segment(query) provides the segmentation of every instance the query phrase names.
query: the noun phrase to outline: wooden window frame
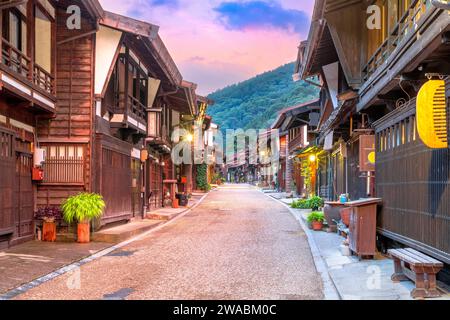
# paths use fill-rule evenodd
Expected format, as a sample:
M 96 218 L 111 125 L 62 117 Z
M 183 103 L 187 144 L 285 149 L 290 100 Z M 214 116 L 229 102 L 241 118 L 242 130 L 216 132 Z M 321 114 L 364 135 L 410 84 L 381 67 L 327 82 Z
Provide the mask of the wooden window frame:
M 46 150 L 46 159 L 44 163 L 44 179 L 42 183 L 44 185 L 55 185 L 78 186 L 85 186 L 86 170 L 87 144 L 54 143 L 56 144 L 49 143 L 41 146 Z M 73 159 L 68 158 L 69 147 L 74 148 L 74 154 Z M 52 160 L 50 152 L 51 148 L 56 148 L 56 155 Z M 60 157 L 60 148 L 64 148 L 65 157 Z M 81 159 L 77 151 L 81 147 L 82 152 Z M 70 174 L 78 176 L 70 180 Z M 55 177 L 49 181 L 46 177 L 48 176 Z M 75 157 L 75 152 L 79 156 Z
M 56 65 L 56 20 L 39 1 L 34 1 L 33 12 L 33 17 L 32 15 L 33 23 L 33 28 L 35 33 L 36 31 L 34 27 L 36 16 L 36 8 L 38 8 L 49 20 L 51 24 L 51 53 L 50 51 L 51 57 L 51 68 L 50 73 L 51 75 L 55 75 Z M 33 34 L 32 45 L 35 46 L 35 36 L 33 32 Z M 35 50 L 33 50 L 33 60 L 35 64 Z
M 22 47 L 23 41 L 22 36 L 23 38 L 23 22 L 28 27 L 28 21 L 29 17 L 25 16 L 18 8 L 15 7 L 2 10 L 2 32 L 1 36 L 6 40 L 12 45 L 10 37 L 10 31 L 11 27 L 10 23 L 10 15 L 11 13 L 17 17 L 19 21 L 19 31 L 18 29 L 19 38 L 18 42 L 21 48 L 16 48 L 26 55 L 27 53 Z M 27 27 L 26 31 L 27 43 L 27 48 L 29 47 L 28 38 L 29 31 Z M 5 31 L 7 34 L 7 38 L 3 36 Z

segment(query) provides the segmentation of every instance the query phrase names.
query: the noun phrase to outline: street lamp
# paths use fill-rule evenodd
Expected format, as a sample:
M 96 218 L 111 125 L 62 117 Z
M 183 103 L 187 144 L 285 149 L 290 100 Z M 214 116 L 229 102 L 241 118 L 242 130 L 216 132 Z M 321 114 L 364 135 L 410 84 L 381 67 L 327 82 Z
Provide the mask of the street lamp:
M 313 154 L 309 156 L 309 160 L 311 163 L 315 163 L 317 159 L 316 155 Z
M 185 136 L 186 141 L 191 142 L 192 142 L 194 138 L 192 134 L 189 134 Z

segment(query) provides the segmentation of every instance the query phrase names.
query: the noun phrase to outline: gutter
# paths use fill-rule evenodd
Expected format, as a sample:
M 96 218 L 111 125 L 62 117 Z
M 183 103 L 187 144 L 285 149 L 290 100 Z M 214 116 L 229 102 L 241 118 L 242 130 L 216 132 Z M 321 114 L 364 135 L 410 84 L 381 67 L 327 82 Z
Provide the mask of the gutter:
M 448 3 L 448 1 L 443 2 L 439 0 L 433 0 L 432 3 L 433 6 L 439 9 L 444 10 L 450 10 L 450 3 Z
M 57 45 L 61 45 L 76 40 L 87 37 L 91 35 L 96 34 L 99 30 L 99 23 L 96 23 L 96 25 L 95 29 L 79 35 L 71 37 L 72 38 L 65 39 L 57 43 Z

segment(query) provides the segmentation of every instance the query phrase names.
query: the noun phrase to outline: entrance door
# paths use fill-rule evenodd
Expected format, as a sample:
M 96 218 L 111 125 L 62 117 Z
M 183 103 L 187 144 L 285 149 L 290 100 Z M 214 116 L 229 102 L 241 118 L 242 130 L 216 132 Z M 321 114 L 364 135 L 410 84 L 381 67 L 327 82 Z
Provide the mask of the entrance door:
M 162 173 L 160 165 L 154 161 L 152 161 L 150 167 L 150 193 L 149 206 L 150 210 L 158 209 L 158 208 L 162 207 L 163 196 L 162 193 L 163 192 L 162 187 Z
M 13 191 L 15 172 L 15 157 L 14 148 L 15 134 L 7 129 L 0 127 L 0 242 L 8 241 L 15 231 L 14 218 Z
M 32 154 L 24 150 L 30 150 L 30 143 L 25 143 L 17 141 L 16 146 L 21 146 L 16 148 L 16 155 L 15 182 L 14 186 L 15 222 L 16 229 L 14 237 L 17 239 L 23 238 L 32 237 L 34 233 L 33 226 L 34 214 L 32 178 Z
M 141 215 L 142 204 L 141 191 L 142 183 L 141 176 L 142 178 L 141 169 L 141 164 L 140 160 L 132 159 L 131 165 L 132 175 L 132 208 L 133 216 L 134 218 L 142 216 Z

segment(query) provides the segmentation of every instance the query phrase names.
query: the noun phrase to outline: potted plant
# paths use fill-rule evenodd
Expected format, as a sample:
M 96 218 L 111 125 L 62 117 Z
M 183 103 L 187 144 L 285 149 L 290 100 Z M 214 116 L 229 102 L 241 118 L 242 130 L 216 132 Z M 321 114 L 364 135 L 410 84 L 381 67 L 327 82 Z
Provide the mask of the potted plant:
M 315 196 L 313 197 L 312 197 L 308 200 L 309 202 L 310 207 L 313 211 L 317 211 L 324 206 L 324 201 L 321 197 Z
M 311 224 L 314 231 L 321 231 L 323 228 L 325 217 L 323 212 L 312 212 L 308 217 L 307 221 Z
M 88 193 L 82 193 L 69 198 L 63 203 L 62 208 L 65 221 L 70 224 L 77 222 L 77 239 L 79 243 L 90 243 L 90 224 L 91 220 L 100 218 L 103 214 L 103 211 L 105 207 L 105 203 L 102 196 L 98 194 Z
M 62 213 L 60 209 L 56 207 L 46 207 L 40 208 L 35 212 L 35 220 L 42 220 L 43 222 L 42 237 L 42 241 L 52 242 L 56 242 L 56 221 L 62 219 Z

